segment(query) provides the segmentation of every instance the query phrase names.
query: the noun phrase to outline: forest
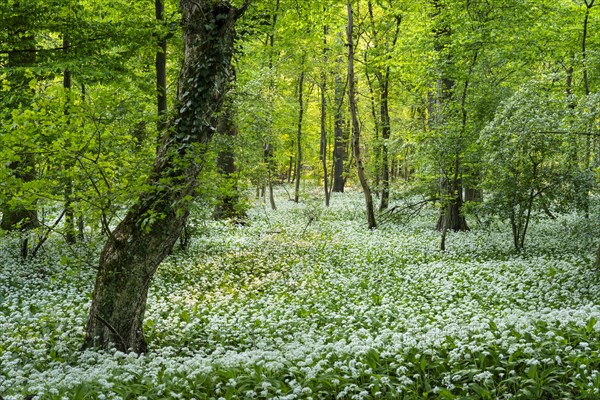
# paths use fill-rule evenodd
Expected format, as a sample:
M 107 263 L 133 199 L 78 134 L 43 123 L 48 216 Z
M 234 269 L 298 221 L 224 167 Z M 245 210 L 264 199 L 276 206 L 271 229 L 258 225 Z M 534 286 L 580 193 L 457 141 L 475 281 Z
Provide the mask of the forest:
M 600 399 L 600 8 L 595 0 L 2 0 L 0 12 L 0 400 L 75 399 Z

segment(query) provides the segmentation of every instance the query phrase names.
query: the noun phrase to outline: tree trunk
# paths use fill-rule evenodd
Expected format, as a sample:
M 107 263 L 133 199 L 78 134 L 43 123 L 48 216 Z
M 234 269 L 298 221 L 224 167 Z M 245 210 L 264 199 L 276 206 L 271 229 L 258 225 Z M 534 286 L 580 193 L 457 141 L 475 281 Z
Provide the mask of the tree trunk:
M 391 133 L 391 128 L 388 104 L 389 84 L 389 68 L 384 77 L 380 81 L 380 107 L 381 127 L 382 137 L 381 160 L 381 178 L 382 182 L 381 191 L 381 197 L 379 209 L 381 211 L 388 209 L 389 199 L 389 186 L 390 180 L 389 171 L 388 144 Z
M 66 242 L 70 244 L 76 243 L 77 238 L 76 234 L 75 219 L 73 185 L 73 181 L 70 175 L 74 167 L 73 161 L 69 161 L 64 165 L 65 183 L 65 236 Z M 70 125 L 69 116 L 69 106 L 71 93 L 70 93 L 72 85 L 71 72 L 66 68 L 63 74 L 63 87 L 66 99 L 66 103 L 64 112 L 67 117 L 67 125 Z M 68 38 L 63 37 L 63 52 L 68 53 L 70 45 Z M 70 142 L 68 139 L 66 143 L 67 148 L 70 147 Z
M 276 170 L 276 162 L 274 156 L 274 145 L 270 134 L 266 142 L 263 146 L 264 149 L 263 154 L 263 161 L 267 167 L 267 172 L 269 200 L 272 210 L 277 210 L 273 188 L 273 181 Z M 276 0 L 275 9 L 272 16 L 271 30 L 268 35 L 267 40 L 269 47 L 269 71 L 273 70 L 273 60 L 275 37 L 275 31 L 280 4 L 280 0 Z M 270 79 L 269 83 L 270 89 L 269 91 L 270 95 L 274 92 L 275 83 L 274 82 L 273 74 L 270 74 Z M 270 132 L 273 132 L 272 119 L 271 120 Z M 271 106 L 275 99 L 270 98 Z M 273 110 L 271 107 L 270 112 L 272 117 Z
M 157 102 L 157 111 L 158 117 L 157 128 L 160 133 L 167 128 L 166 112 L 167 114 L 167 77 L 166 62 L 167 40 L 165 37 L 160 37 L 158 41 L 158 49 L 155 60 L 156 78 Z M 164 0 L 155 0 L 155 8 L 156 20 L 161 24 L 164 20 Z
M 595 0 L 585 0 L 586 9 L 583 26 L 582 39 L 582 49 L 581 53 L 583 70 L 583 77 L 586 97 L 590 95 L 590 89 L 587 64 L 587 41 L 590 10 L 594 5 Z M 590 127 L 586 136 L 585 158 L 584 165 L 584 169 L 586 172 L 590 172 L 591 155 L 591 136 L 589 132 Z M 590 189 L 589 185 L 583 185 L 584 215 L 586 219 L 589 218 L 590 204 L 590 199 L 589 197 Z
M 305 73 L 304 70 L 304 57 L 303 55 L 302 66 L 302 71 L 299 77 L 299 81 L 298 86 L 299 90 L 298 93 L 299 111 L 296 142 L 297 145 L 296 152 L 295 185 L 294 200 L 297 204 L 299 201 L 299 194 L 301 175 L 302 161 L 302 147 L 301 143 L 302 133 L 302 127 L 304 110 L 303 93 L 303 86 Z
M 352 122 L 353 151 L 357 168 L 358 177 L 362 187 L 366 205 L 367 222 L 369 230 L 377 227 L 374 212 L 373 201 L 371 191 L 367 181 L 361 154 L 360 143 L 360 128 L 357 113 L 357 109 L 355 95 L 356 95 L 354 71 L 354 54 L 353 31 L 353 13 L 351 1 L 348 1 L 347 6 L 348 19 L 347 26 L 348 64 L 348 94 L 350 110 Z
M 213 214 L 213 219 L 241 219 L 245 217 L 244 213 L 239 207 L 239 202 L 240 196 L 236 174 L 234 145 L 237 134 L 237 127 L 235 121 L 235 114 L 232 102 L 230 98 L 221 117 L 216 131 L 223 136 L 224 141 L 217 157 L 217 168 L 222 179 L 222 184 L 219 190 L 217 202 Z
M 108 348 L 113 344 L 121 351 L 145 352 L 148 348 L 142 331 L 148 289 L 155 271 L 176 242 L 185 224 L 191 201 L 195 198 L 201 164 L 198 163 L 211 137 L 223 96 L 230 80 L 229 67 L 232 55 L 236 21 L 247 7 L 248 3 L 238 10 L 223 0 L 180 0 L 184 38 L 184 57 L 178 93 L 178 113 L 173 123 L 173 128 L 162 132 L 154 166 L 148 181 L 149 190 L 143 193 L 109 237 L 102 251 L 86 331 L 86 346 Z
M 275 161 L 273 153 L 273 149 L 269 140 L 268 142 L 263 145 L 263 160 L 266 164 L 267 168 L 267 183 L 270 203 L 272 211 L 277 209 L 275 201 L 273 186 L 274 175 L 275 171 Z
M 294 160 L 293 155 L 290 155 L 289 158 L 287 173 L 287 182 L 290 183 L 294 180 L 294 174 L 293 176 L 294 170 Z M 292 148 L 294 147 L 294 143 L 292 140 Z
M 324 71 L 321 76 L 321 127 L 320 148 L 320 159 L 322 163 L 323 171 L 323 179 L 325 202 L 326 207 L 328 207 L 330 202 L 330 194 L 328 186 L 327 150 L 327 129 L 326 131 L 327 109 L 326 93 L 327 85 L 326 75 Z M 324 46 L 323 53 L 324 64 L 326 65 L 327 61 L 327 37 L 328 29 L 326 25 L 323 28 L 324 37 L 323 42 Z
M 439 230 L 443 232 L 442 241 L 445 241 L 445 233 L 447 230 L 460 231 L 465 231 L 469 230 L 465 217 L 462 212 L 463 198 L 462 194 L 463 188 L 459 173 L 460 162 L 458 154 L 455 154 L 454 176 L 450 177 L 442 177 L 440 184 L 440 190 L 442 209 L 436 227 Z
M 481 189 L 466 187 L 464 191 L 465 191 L 465 199 L 464 197 L 465 202 L 482 202 L 483 200 L 483 193 Z
M 442 211 L 439 217 L 436 228 L 443 232 L 448 230 L 459 231 L 465 231 L 469 229 L 465 218 L 462 212 L 462 206 L 463 202 L 461 193 L 462 189 L 459 186 L 459 189 L 454 191 L 452 198 L 442 202 L 443 206 Z M 448 196 L 452 196 L 449 193 Z
M 447 230 L 460 231 L 468 230 L 466 220 L 462 212 L 463 199 L 462 194 L 463 189 L 461 176 L 460 152 L 456 151 L 453 155 L 453 164 L 447 166 L 447 171 L 440 167 L 440 200 L 442 207 L 436 226 L 438 230 L 442 231 L 442 248 L 444 248 L 445 237 Z M 444 103 L 452 100 L 455 82 L 447 69 L 452 63 L 451 56 L 447 54 L 445 62 L 440 68 L 440 75 L 436 83 L 437 89 L 435 96 L 430 95 L 429 105 L 430 109 L 430 125 L 435 129 L 439 129 L 443 124 L 444 115 L 443 110 Z M 434 24 L 434 51 L 442 53 L 448 44 L 451 33 L 451 28 L 446 20 L 440 16 L 447 5 L 439 0 L 433 0 L 434 12 L 433 18 L 440 18 L 439 22 Z M 466 119 L 465 102 L 468 86 L 468 77 L 464 85 L 461 99 L 462 127 L 463 133 L 466 126 Z M 477 58 L 477 51 L 475 51 L 472 68 Z
M 381 194 L 379 210 L 382 211 L 386 210 L 389 204 L 390 171 L 388 146 L 391 133 L 391 129 L 389 111 L 389 103 L 390 67 L 389 64 L 384 67 L 377 70 L 375 74 L 379 84 L 380 113 L 381 135 L 382 142 L 376 159 L 381 160 L 381 174 Z M 392 51 L 396 44 L 400 32 L 401 16 L 396 16 L 395 21 L 396 22 L 394 35 L 391 38 L 386 35 L 385 40 L 385 46 L 382 45 L 375 22 L 373 8 L 373 4 L 370 0 L 368 3 L 368 10 L 370 18 L 373 40 L 375 48 L 382 47 L 385 53 L 387 62 L 390 62 L 392 58 Z M 377 121 L 375 110 L 373 110 L 374 120 Z
M 334 130 L 333 170 L 333 178 L 332 191 L 343 193 L 345 181 L 344 176 L 345 144 L 344 131 L 345 120 L 344 122 L 343 114 L 344 90 L 342 80 L 339 76 L 335 76 L 335 95 Z
M 368 70 L 364 72 L 369 90 L 369 96 L 374 127 L 374 141 L 375 147 L 374 151 L 375 177 L 375 194 L 378 195 L 378 191 L 380 187 L 380 179 L 382 174 L 380 173 L 381 161 L 381 152 L 382 142 L 380 139 L 380 119 L 378 115 L 375 99 L 375 92 L 373 86 L 374 86 Z M 365 55 L 365 64 L 368 65 L 368 60 Z

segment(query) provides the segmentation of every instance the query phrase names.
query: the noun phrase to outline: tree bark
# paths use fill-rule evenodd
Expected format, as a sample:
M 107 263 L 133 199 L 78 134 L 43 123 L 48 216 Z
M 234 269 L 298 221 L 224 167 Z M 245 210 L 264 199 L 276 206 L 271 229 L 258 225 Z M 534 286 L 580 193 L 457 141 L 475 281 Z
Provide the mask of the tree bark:
M 158 117 L 157 128 L 159 132 L 164 131 L 168 125 L 166 118 L 167 108 L 167 78 L 166 61 L 167 41 L 166 37 L 161 36 L 158 41 L 158 49 L 155 60 L 156 78 L 157 102 L 157 111 Z M 164 20 L 164 0 L 155 0 L 155 8 L 156 20 L 161 24 Z
M 326 92 L 327 88 L 327 77 L 324 71 L 321 76 L 321 120 L 320 155 L 320 159 L 322 163 L 323 171 L 323 179 L 325 202 L 326 207 L 328 207 L 330 202 L 330 194 L 328 186 L 327 150 L 327 128 L 326 130 L 327 110 Z M 323 52 L 323 60 L 325 66 L 327 63 L 327 36 L 328 30 L 327 26 L 323 26 L 323 32 L 324 36 L 323 43 L 324 47 Z
M 374 127 L 374 142 L 375 146 L 374 153 L 374 163 L 376 167 L 375 180 L 375 192 L 377 196 L 380 186 L 381 171 L 379 171 L 381 166 L 381 148 L 382 146 L 380 138 L 380 117 L 378 114 L 375 99 L 374 83 L 370 76 L 367 67 L 365 74 L 366 79 L 369 90 L 369 96 Z M 365 52 L 365 65 L 368 65 L 368 59 Z
M 388 208 L 389 202 L 390 170 L 389 161 L 389 151 L 388 146 L 391 133 L 391 128 L 389 112 L 389 104 L 390 68 L 389 64 L 384 67 L 377 70 L 375 74 L 379 84 L 379 96 L 381 133 L 382 143 L 379 153 L 381 160 L 381 194 L 379 211 L 383 211 Z M 390 43 L 389 37 L 385 37 L 385 47 L 380 43 L 378 31 L 376 27 L 375 22 L 372 2 L 368 1 L 368 7 L 375 48 L 383 47 L 386 56 L 385 58 L 388 63 L 392 60 L 391 52 L 395 46 L 399 35 L 402 18 L 396 15 L 395 22 L 395 31 Z M 374 111 L 374 118 L 377 122 L 377 118 Z
M 357 168 L 358 177 L 362 187 L 365 200 L 368 228 L 372 229 L 377 227 L 374 212 L 373 201 L 371 191 L 367 181 L 362 158 L 360 146 L 360 128 L 357 113 L 354 67 L 353 14 L 351 1 L 348 1 L 347 6 L 348 19 L 347 24 L 348 65 L 348 94 L 350 110 L 352 122 L 353 151 Z
M 382 183 L 381 190 L 381 196 L 379 210 L 383 211 L 387 209 L 389 204 L 389 188 L 390 184 L 389 167 L 389 157 L 388 144 L 391 134 L 391 129 L 388 103 L 389 87 L 389 67 L 386 71 L 385 76 L 380 81 L 380 105 L 381 127 L 382 137 L 381 160 L 381 179 Z
M 479 202 L 479 203 L 483 201 L 483 193 L 481 189 L 476 188 L 466 187 L 465 190 L 465 199 L 464 197 L 465 202 Z
M 86 331 L 86 346 L 108 348 L 113 344 L 121 351 L 145 352 L 148 348 L 143 333 L 143 322 L 149 286 L 158 266 L 171 250 L 182 230 L 189 213 L 190 203 L 194 199 L 204 151 L 213 133 L 217 115 L 230 79 L 229 73 L 235 35 L 235 23 L 247 7 L 248 1 L 238 10 L 224 0 L 180 0 L 184 40 L 184 56 L 178 92 L 178 111 L 171 128 L 162 133 L 153 169 L 148 180 L 149 191 L 142 193 L 125 217 L 110 235 L 102 251 Z
M 335 78 L 335 86 L 334 99 L 335 103 L 334 122 L 334 139 L 333 162 L 333 178 L 332 191 L 335 192 L 343 193 L 345 184 L 344 173 L 345 147 L 344 127 L 345 123 L 343 115 L 344 89 L 341 77 L 337 76 Z
M 301 175 L 302 161 L 302 147 L 301 143 L 304 111 L 303 90 L 305 73 L 304 70 L 304 58 L 303 56 L 302 65 L 302 71 L 299 77 L 298 88 L 299 115 L 298 118 L 297 130 L 296 145 L 297 145 L 296 152 L 295 185 L 294 200 L 297 204 L 299 201 L 299 194 Z
M 273 183 L 275 171 L 275 160 L 273 152 L 273 147 L 269 140 L 263 146 L 263 161 L 266 162 L 267 170 L 267 181 L 270 205 L 272 210 L 276 210 L 277 208 L 275 200 L 274 193 Z
M 67 243 L 72 244 L 76 243 L 77 238 L 76 234 L 74 205 L 75 205 L 73 189 L 73 181 L 70 175 L 71 170 L 75 167 L 73 161 L 67 161 L 63 167 L 65 175 L 65 199 L 65 238 Z M 64 113 L 68 118 L 69 112 L 69 106 L 71 93 L 72 81 L 71 73 L 69 69 L 65 69 L 63 73 L 63 87 L 66 98 L 66 101 Z M 65 36 L 63 39 L 63 52 L 68 54 L 70 45 L 68 38 Z M 66 147 L 70 147 L 70 141 L 67 139 Z M 67 126 L 70 122 L 67 118 Z
M 237 134 L 237 127 L 235 121 L 235 112 L 233 109 L 234 106 L 230 98 L 221 117 L 217 129 L 218 133 L 223 136 L 224 142 L 217 158 L 217 168 L 222 178 L 222 183 L 218 195 L 217 203 L 213 212 L 213 219 L 241 219 L 245 217 L 244 213 L 239 207 L 240 194 L 238 189 L 238 185 L 236 173 L 234 145 Z
M 447 169 L 440 167 L 439 191 L 442 208 L 436 226 L 438 230 L 442 231 L 441 248 L 445 249 L 445 238 L 447 230 L 459 231 L 468 230 L 466 220 L 462 212 L 462 203 L 463 205 L 460 154 L 458 150 L 454 154 L 454 159 Z M 436 128 L 442 125 L 444 114 L 443 109 L 444 103 L 452 100 L 455 82 L 443 65 L 440 69 L 440 75 L 436 83 L 437 91 L 435 97 L 430 97 L 430 114 L 433 118 L 432 125 Z M 434 51 L 442 53 L 447 46 L 451 33 L 451 27 L 441 14 L 446 6 L 441 0 L 431 0 L 435 10 L 432 18 L 436 18 L 440 21 L 434 24 Z M 468 77 L 463 88 L 462 106 L 462 129 L 465 130 L 466 116 L 464 105 L 465 98 L 468 87 Z M 446 61 L 448 65 L 453 62 L 448 54 Z M 477 56 L 475 52 L 474 63 Z
M 583 25 L 582 40 L 582 48 L 581 52 L 585 93 L 586 97 L 590 95 L 590 87 L 588 74 L 587 49 L 588 28 L 590 11 L 592 7 L 594 7 L 595 0 L 586 0 L 584 1 L 586 8 Z M 584 170 L 589 173 L 590 170 L 591 156 L 591 136 L 589 132 L 586 136 L 585 158 L 584 163 Z M 586 219 L 589 218 L 590 201 L 589 194 L 591 188 L 587 184 L 582 188 L 585 192 L 583 193 L 584 209 L 584 215 Z
M 263 160 L 267 167 L 267 173 L 269 200 L 272 210 L 277 210 L 273 187 L 273 182 L 276 170 L 276 163 L 274 155 L 274 144 L 270 134 L 266 142 L 263 146 Z M 271 30 L 268 36 L 267 41 L 269 45 L 269 71 L 273 70 L 273 60 L 275 37 L 275 32 L 280 4 L 280 0 L 276 0 L 275 9 L 272 16 Z M 270 86 L 270 95 L 274 92 L 275 82 L 272 73 L 269 84 Z M 271 105 L 275 99 L 271 97 Z M 271 108 L 270 113 L 274 112 Z M 271 132 L 273 132 L 272 125 L 271 128 Z
M 446 230 L 461 231 L 465 231 L 469 230 L 466 220 L 462 212 L 462 206 L 463 202 L 462 195 L 458 189 L 453 194 L 449 192 L 448 196 L 452 196 L 452 198 L 443 203 L 443 208 L 438 221 L 436 228 L 443 232 Z

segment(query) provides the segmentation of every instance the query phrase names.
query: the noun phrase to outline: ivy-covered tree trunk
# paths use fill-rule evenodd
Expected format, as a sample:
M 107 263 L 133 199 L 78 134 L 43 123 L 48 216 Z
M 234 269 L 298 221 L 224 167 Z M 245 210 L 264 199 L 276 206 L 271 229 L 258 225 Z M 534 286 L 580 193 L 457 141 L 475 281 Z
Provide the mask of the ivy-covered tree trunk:
M 189 212 L 190 203 L 195 197 L 198 175 L 202 166 L 202 154 L 212 135 L 223 96 L 227 89 L 235 32 L 235 23 L 248 5 L 248 0 L 240 10 L 223 0 L 180 0 L 184 38 L 184 57 L 178 93 L 178 112 L 170 129 L 162 133 L 153 169 L 148 182 L 150 189 L 143 193 L 110 235 L 102 251 L 87 325 L 86 346 L 108 348 L 113 344 L 121 351 L 145 352 L 147 347 L 143 332 L 143 322 L 148 290 L 153 276 L 160 263 L 173 247 L 181 232 Z

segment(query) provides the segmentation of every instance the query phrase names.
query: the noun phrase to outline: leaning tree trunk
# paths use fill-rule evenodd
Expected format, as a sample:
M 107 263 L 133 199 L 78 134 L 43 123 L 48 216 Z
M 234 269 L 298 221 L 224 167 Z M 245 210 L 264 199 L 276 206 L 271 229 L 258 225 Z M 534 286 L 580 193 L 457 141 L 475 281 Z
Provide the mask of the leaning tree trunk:
M 353 151 L 357 168 L 358 177 L 362 187 L 365 200 L 368 228 L 371 229 L 376 228 L 377 224 L 375 219 L 373 201 L 371 191 L 367 181 L 360 147 L 360 128 L 357 113 L 356 101 L 355 97 L 356 93 L 354 78 L 354 54 L 353 31 L 353 12 L 351 2 L 348 0 L 347 7 L 348 18 L 347 27 L 348 57 L 348 94 L 350 110 L 352 122 L 352 129 L 353 137 L 352 141 Z
M 236 21 L 248 5 L 248 0 L 240 10 L 222 0 L 180 0 L 185 51 L 178 93 L 178 112 L 171 128 L 161 134 L 159 148 L 148 184 L 151 189 L 142 194 L 123 220 L 109 236 L 101 255 L 87 326 L 86 346 L 108 348 L 113 344 L 121 351 L 145 352 L 147 348 L 143 332 L 143 323 L 148 289 L 157 267 L 172 248 L 181 232 L 189 212 L 190 202 L 195 196 L 201 165 L 198 161 L 211 138 L 217 114 L 229 81 L 229 66 L 232 55 Z

